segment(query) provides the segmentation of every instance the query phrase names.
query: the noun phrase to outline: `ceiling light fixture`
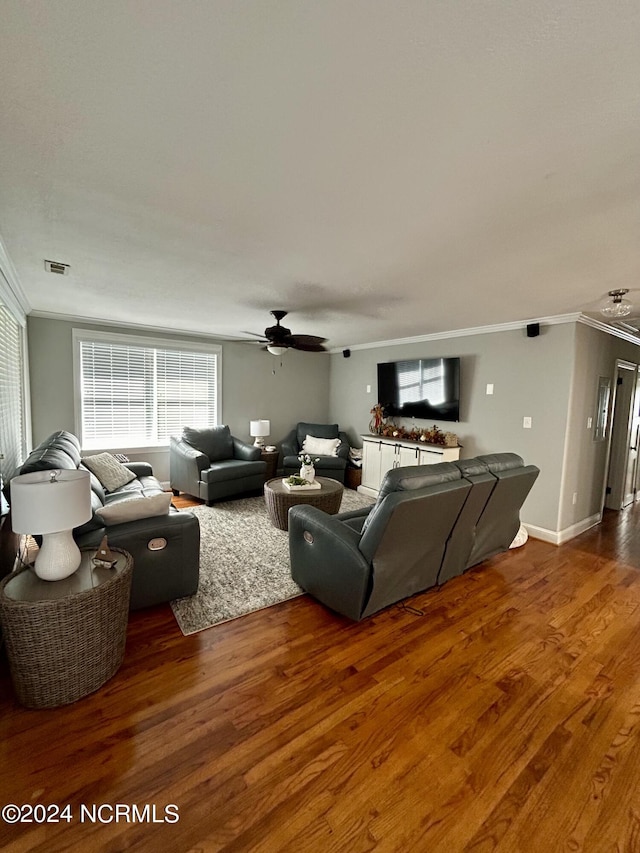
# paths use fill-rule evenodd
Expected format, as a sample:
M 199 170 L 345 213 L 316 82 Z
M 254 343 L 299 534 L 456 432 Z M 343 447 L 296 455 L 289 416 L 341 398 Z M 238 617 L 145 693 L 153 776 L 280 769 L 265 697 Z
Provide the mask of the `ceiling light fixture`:
M 275 356 L 280 356 L 286 353 L 288 348 L 284 346 L 268 345 L 266 348 L 269 353 Z
M 617 289 L 609 291 L 609 296 L 611 297 L 611 301 L 601 308 L 601 313 L 609 318 L 616 319 L 628 316 L 632 310 L 632 304 L 627 300 L 623 298 L 629 291 L 628 289 Z

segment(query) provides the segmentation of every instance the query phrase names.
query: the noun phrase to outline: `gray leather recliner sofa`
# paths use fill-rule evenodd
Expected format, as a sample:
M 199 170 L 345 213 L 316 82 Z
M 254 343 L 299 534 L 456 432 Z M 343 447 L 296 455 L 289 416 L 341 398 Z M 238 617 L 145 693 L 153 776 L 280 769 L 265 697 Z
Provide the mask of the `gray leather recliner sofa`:
M 393 603 L 444 582 L 482 561 L 509 548 L 520 526 L 519 511 L 539 472 L 536 466 L 524 466 L 522 458 L 511 452 L 478 457 L 472 460 L 393 469 L 386 474 L 376 503 L 363 509 L 331 516 L 312 506 L 294 506 L 289 512 L 289 540 L 292 578 L 307 592 L 332 609 L 354 620 L 362 619 Z
M 261 449 L 232 436 L 227 425 L 198 429 L 185 427 L 181 438 L 171 436 L 170 441 L 170 483 L 175 496 L 181 491 L 204 500 L 209 507 L 214 501 L 262 489 L 264 485 L 267 463 L 261 459 Z
M 90 471 L 93 518 L 72 532 L 79 548 L 96 548 L 106 534 L 110 546 L 121 548 L 130 553 L 134 562 L 130 604 L 131 609 L 143 608 L 194 594 L 198 589 L 199 571 L 200 529 L 198 519 L 188 511 L 178 511 L 171 506 L 168 514 L 119 523 L 105 526 L 95 514 L 101 507 L 134 497 L 151 496 L 163 491 L 160 483 L 153 475 L 151 466 L 147 462 L 126 463 L 126 467 L 136 474 L 136 479 L 111 492 L 106 492 L 97 477 Z M 62 430 L 51 435 L 37 446 L 18 470 L 15 475 L 47 470 L 83 468 L 79 440 L 72 433 Z M 167 544 L 153 551 L 148 547 L 150 540 L 164 539 Z

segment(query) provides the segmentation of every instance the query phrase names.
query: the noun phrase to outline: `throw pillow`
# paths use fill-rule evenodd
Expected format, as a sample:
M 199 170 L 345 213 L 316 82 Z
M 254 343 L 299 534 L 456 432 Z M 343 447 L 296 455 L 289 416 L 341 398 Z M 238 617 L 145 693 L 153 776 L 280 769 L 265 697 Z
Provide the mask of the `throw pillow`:
M 108 526 L 136 520 L 168 514 L 171 503 L 171 493 L 159 493 L 148 497 L 137 497 L 115 501 L 97 510 L 96 515 L 102 523 Z
M 136 479 L 136 475 L 117 460 L 109 453 L 108 452 L 82 458 L 82 464 L 94 473 L 107 492 L 111 492 L 119 488 Z
M 339 438 L 318 438 L 313 436 L 307 435 L 303 443 L 302 451 L 311 455 L 337 456 L 337 450 L 341 442 Z

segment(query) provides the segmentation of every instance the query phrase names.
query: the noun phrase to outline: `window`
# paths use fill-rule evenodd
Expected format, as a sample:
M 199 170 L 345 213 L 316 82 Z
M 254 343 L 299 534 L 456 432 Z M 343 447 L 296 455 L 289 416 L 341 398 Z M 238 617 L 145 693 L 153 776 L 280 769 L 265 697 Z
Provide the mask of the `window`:
M 26 454 L 25 415 L 25 388 L 23 378 L 24 369 L 23 348 L 23 328 L 4 304 L 0 301 L 0 477 L 6 484 L 24 459 Z
M 428 400 L 431 405 L 437 406 L 446 402 L 445 383 L 445 368 L 443 359 L 426 361 L 420 360 L 398 362 L 396 367 L 398 388 L 399 405 L 403 406 L 407 403 Z
M 83 449 L 134 448 L 168 444 L 170 435 L 179 435 L 185 425 L 196 427 L 216 425 L 219 421 L 219 399 L 220 347 L 106 333 L 85 332 L 75 329 L 74 334 L 74 366 L 76 385 L 76 425 Z

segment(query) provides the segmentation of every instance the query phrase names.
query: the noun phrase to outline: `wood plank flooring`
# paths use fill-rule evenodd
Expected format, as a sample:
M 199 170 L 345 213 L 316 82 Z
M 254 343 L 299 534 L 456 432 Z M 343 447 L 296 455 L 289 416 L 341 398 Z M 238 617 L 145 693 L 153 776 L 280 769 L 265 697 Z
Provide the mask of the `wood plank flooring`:
M 409 602 L 411 609 L 395 606 L 357 625 L 337 616 L 306 596 L 188 637 L 182 637 L 168 606 L 131 614 L 124 666 L 102 690 L 73 705 L 48 711 L 22 709 L 14 699 L 6 662 L 0 663 L 0 804 L 70 804 L 71 822 L 0 825 L 0 849 L 14 851 L 216 851 L 357 853 L 495 851 L 502 853 L 572 851 L 640 851 L 640 510 L 607 513 L 602 524 L 559 548 L 535 540 Z M 145 822 L 128 822 L 126 810 L 114 817 L 115 804 L 156 807 Z M 80 806 L 106 805 L 99 820 L 81 819 Z M 169 804 L 177 806 L 179 821 L 163 822 Z

